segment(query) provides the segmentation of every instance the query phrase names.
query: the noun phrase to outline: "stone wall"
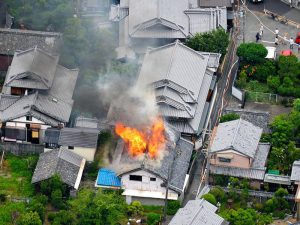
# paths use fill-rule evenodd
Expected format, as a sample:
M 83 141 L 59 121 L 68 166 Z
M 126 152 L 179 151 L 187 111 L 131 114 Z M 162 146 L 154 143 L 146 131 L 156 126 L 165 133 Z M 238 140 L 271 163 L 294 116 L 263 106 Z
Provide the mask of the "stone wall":
M 47 32 L 35 31 L 28 30 L 10 29 L 6 29 L 0 28 L 0 54 L 5 55 L 13 55 L 16 50 L 26 50 L 33 47 L 38 46 L 38 48 L 42 49 L 50 53 L 57 54 L 59 53 L 59 50 L 62 44 L 62 33 Z
M 38 154 L 44 152 L 44 145 L 36 144 L 14 143 L 16 142 L 1 142 L 0 145 L 0 150 L 5 150 L 3 151 L 9 152 L 15 155 L 19 155 Z

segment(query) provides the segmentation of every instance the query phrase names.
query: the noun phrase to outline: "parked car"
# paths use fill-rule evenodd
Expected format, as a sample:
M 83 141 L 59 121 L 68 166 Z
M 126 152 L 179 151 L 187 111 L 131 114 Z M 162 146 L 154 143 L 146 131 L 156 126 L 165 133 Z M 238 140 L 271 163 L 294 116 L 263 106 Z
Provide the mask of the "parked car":
M 296 37 L 295 42 L 296 44 L 300 44 L 300 32 L 299 32 Z
M 286 56 L 290 56 L 294 54 L 293 53 L 292 50 L 288 50 L 290 49 L 286 50 L 282 50 L 280 55 Z

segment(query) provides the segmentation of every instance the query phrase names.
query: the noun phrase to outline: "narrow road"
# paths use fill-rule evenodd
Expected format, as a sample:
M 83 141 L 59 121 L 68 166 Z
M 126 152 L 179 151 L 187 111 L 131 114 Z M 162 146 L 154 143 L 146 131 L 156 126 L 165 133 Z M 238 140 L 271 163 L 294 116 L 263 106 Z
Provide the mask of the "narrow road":
M 298 9 L 292 8 L 288 5 L 284 3 L 280 0 L 264 0 L 264 3 L 258 3 L 254 4 L 247 1 L 247 5 L 249 9 L 254 11 L 263 12 L 264 9 L 266 9 L 275 13 L 286 17 L 286 18 L 294 21 L 300 23 L 300 10 Z

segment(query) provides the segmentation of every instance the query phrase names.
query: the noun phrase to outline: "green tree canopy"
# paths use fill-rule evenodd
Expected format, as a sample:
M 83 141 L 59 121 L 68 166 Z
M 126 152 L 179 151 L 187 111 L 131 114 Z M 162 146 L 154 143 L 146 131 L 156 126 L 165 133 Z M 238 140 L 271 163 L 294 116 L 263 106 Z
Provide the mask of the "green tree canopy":
M 31 211 L 27 213 L 25 213 L 25 214 L 20 217 L 22 218 L 18 221 L 18 225 L 42 225 L 42 222 L 37 212 L 33 212 Z
M 202 33 L 197 33 L 192 37 L 191 37 L 186 41 L 186 45 L 193 49 L 197 51 L 211 52 L 220 53 L 224 56 L 226 54 L 226 50 L 228 46 L 229 42 L 229 36 L 224 29 L 219 29 L 208 32 Z
M 242 43 L 238 48 L 237 50 L 237 54 L 240 58 L 243 61 L 247 63 L 251 63 L 253 64 L 260 63 L 264 61 L 266 56 L 267 56 L 268 51 L 267 50 L 262 44 L 252 43 Z
M 204 199 L 214 205 L 217 205 L 217 201 L 214 195 L 210 193 L 206 193 L 208 194 L 205 194 L 201 197 Z
M 220 117 L 220 123 L 226 122 L 238 119 L 241 117 L 237 114 L 235 113 L 228 113 L 230 114 L 226 114 Z

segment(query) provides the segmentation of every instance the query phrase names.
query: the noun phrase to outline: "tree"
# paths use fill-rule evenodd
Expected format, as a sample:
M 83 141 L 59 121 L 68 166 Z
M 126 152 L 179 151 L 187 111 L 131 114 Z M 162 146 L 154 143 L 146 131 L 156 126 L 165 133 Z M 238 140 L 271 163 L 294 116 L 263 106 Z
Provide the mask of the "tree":
M 53 225 L 75 225 L 77 224 L 76 217 L 72 212 L 64 210 L 62 210 L 54 214 L 50 217 L 53 217 L 51 223 Z
M 233 209 L 226 211 L 222 212 L 221 215 L 224 218 L 233 225 L 256 225 L 256 223 L 258 216 L 255 210 L 253 209 L 243 209 L 239 208 L 238 210 L 233 210 Z
M 168 215 L 175 215 L 178 210 L 181 206 L 181 204 L 179 200 L 174 200 L 172 201 L 168 201 L 167 212 Z
M 275 193 L 275 197 L 278 198 L 282 198 L 288 195 L 288 191 L 287 190 L 283 188 L 279 188 Z
M 278 60 L 278 66 L 279 68 L 278 73 L 281 78 L 289 77 L 292 81 L 297 81 L 295 80 L 299 79 L 300 71 L 300 64 L 297 57 L 293 55 L 291 56 L 280 56 Z
M 18 221 L 18 225 L 42 225 L 42 222 L 37 212 L 33 212 L 31 211 L 27 213 L 25 213 L 25 214 L 20 217 L 22 218 Z
M 279 76 L 269 76 L 267 79 L 267 84 L 270 89 L 275 92 L 277 92 L 277 90 L 279 87 L 281 83 L 280 78 Z
M 226 114 L 220 117 L 220 123 L 226 122 L 239 119 L 240 117 L 238 114 L 234 113 L 228 113 L 230 114 Z
M 237 54 L 240 58 L 242 61 L 253 64 L 260 63 L 264 61 L 266 56 L 267 56 L 268 51 L 267 50 L 262 44 L 252 43 L 242 43 L 238 48 L 237 50 Z
M 275 76 L 277 73 L 274 61 L 269 60 L 265 60 L 264 63 L 256 65 L 256 70 L 252 77 L 252 78 L 257 80 L 261 82 L 266 82 L 268 77 L 271 76 Z
M 212 188 L 209 193 L 213 195 L 214 195 L 214 196 L 218 202 L 223 202 L 225 198 L 225 193 L 223 189 L 221 187 L 217 186 L 213 188 Z
M 214 205 L 217 205 L 217 201 L 214 195 L 213 195 L 209 193 L 205 194 L 200 198 L 202 198 Z
M 229 42 L 229 36 L 224 29 L 218 29 L 209 32 L 201 33 L 196 33 L 194 36 L 187 39 L 186 44 L 189 47 L 197 51 L 211 52 L 220 53 L 224 56 L 226 54 L 226 50 L 228 46 Z

